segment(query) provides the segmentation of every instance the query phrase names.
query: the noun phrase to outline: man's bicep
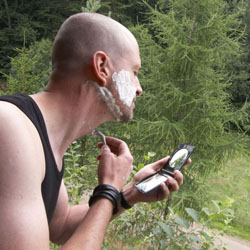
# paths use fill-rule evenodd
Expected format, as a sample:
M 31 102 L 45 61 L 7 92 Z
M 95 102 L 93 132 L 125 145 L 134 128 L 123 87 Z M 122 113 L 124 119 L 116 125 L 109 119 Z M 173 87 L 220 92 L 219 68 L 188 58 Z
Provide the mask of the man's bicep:
M 0 231 L 0 249 L 3 250 L 10 250 L 8 249 L 19 250 L 29 249 L 44 250 L 49 249 L 49 240 L 48 225 L 43 201 L 41 191 L 42 172 L 40 164 L 36 163 L 34 159 L 27 160 L 29 156 L 32 159 L 32 152 L 36 156 L 36 155 L 29 147 L 30 154 L 27 153 L 27 147 L 21 151 L 20 147 L 13 146 L 13 149 L 8 149 L 5 155 L 3 154 L 4 149 L 0 150 Z M 38 160 L 39 163 L 39 157 L 36 157 Z
M 55 243 L 60 244 L 62 244 L 68 240 L 82 221 L 88 211 L 88 207 L 89 208 L 87 204 L 77 205 L 76 205 L 69 207 L 68 201 L 68 197 L 66 189 L 63 180 L 62 182 L 56 207 L 55 211 L 50 224 L 49 226 L 50 232 L 50 240 Z
M 0 154 L 0 232 L 0 249 L 3 250 L 10 250 L 8 249 L 19 250 L 29 249 L 44 250 L 49 249 L 49 238 L 47 218 L 41 192 L 41 174 L 41 170 L 35 170 L 31 161 L 23 160 L 19 157 L 8 153 L 5 158 L 1 152 Z M 23 155 L 27 154 L 25 151 Z
M 49 249 L 49 237 L 47 221 L 43 203 L 40 199 L 23 200 L 22 197 L 13 197 L 15 198 L 3 197 L 1 195 L 0 200 L 0 249 L 3 250 L 10 250 L 8 249 L 19 250 L 29 249 L 44 250 Z
M 15 250 L 32 249 L 36 249 L 40 250 L 49 249 L 49 236 L 47 219 L 41 192 L 41 185 L 44 175 L 45 164 L 44 155 L 40 139 L 38 134 L 32 123 L 23 115 L 18 111 L 10 106 L 1 104 L 0 107 L 0 172 L 0 249 L 3 250 L 11 249 Z

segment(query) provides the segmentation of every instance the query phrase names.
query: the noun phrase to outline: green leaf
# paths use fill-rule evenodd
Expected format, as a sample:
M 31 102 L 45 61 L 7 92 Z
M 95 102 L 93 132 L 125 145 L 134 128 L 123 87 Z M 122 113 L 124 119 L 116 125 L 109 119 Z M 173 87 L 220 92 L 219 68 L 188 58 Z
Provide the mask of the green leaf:
M 218 210 L 219 212 L 220 210 L 219 202 L 214 200 L 212 200 L 213 203 Z
M 72 159 L 66 158 L 63 160 L 66 162 L 72 162 Z
M 75 187 L 76 189 L 77 187 L 77 189 L 82 187 L 84 185 L 82 183 L 78 183 Z
M 205 232 L 203 231 L 199 231 L 199 232 L 207 241 L 211 241 L 211 237 Z
M 199 236 L 198 238 L 195 234 L 191 234 L 190 236 L 190 240 L 196 243 L 199 243 L 200 241 Z
M 162 222 L 157 223 L 159 224 L 159 225 L 162 229 L 169 237 L 169 238 L 173 238 L 174 236 L 174 232 L 172 227 Z
M 188 238 L 184 235 L 186 234 L 180 236 L 180 242 L 182 243 L 186 243 L 188 240 Z
M 143 163 L 139 163 L 138 166 L 138 171 L 144 167 L 144 164 Z
M 145 215 L 146 213 L 146 211 L 142 210 L 140 210 L 140 214 Z
M 166 240 L 164 239 L 162 240 L 160 240 L 160 245 L 162 248 L 166 246 Z
M 200 221 L 200 217 L 197 211 L 191 208 L 185 208 L 185 209 L 189 216 L 190 215 L 192 217 L 195 222 L 199 222 Z
M 153 228 L 152 233 L 153 231 L 153 234 L 157 235 L 161 233 L 161 230 L 158 228 Z
M 202 211 L 208 216 L 212 215 L 211 214 L 208 209 L 207 207 L 203 208 L 202 207 Z
M 187 220 L 185 220 L 185 219 L 178 216 L 174 216 L 174 220 L 176 224 L 177 223 L 179 225 L 188 229 L 190 226 Z
M 154 152 L 148 152 L 148 156 L 151 157 L 153 157 L 157 154 Z
M 74 150 L 75 150 L 81 147 L 81 145 L 79 144 L 75 144 L 74 146 Z

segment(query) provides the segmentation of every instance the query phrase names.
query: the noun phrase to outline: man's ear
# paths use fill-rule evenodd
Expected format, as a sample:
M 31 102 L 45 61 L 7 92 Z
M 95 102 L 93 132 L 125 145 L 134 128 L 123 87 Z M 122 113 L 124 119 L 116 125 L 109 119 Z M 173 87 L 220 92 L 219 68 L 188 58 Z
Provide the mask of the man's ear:
M 96 51 L 98 52 L 95 52 L 92 58 L 92 64 L 96 77 L 100 80 L 99 84 L 102 86 L 106 86 L 107 83 L 110 76 L 110 59 L 105 52 L 101 51 Z

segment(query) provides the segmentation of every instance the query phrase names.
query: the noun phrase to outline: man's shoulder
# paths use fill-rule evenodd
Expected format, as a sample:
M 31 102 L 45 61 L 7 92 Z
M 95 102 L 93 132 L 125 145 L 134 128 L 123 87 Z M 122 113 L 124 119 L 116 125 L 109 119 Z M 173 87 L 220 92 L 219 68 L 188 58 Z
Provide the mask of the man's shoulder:
M 0 149 L 0 160 L 3 161 L 10 159 L 18 164 L 20 168 L 25 166 L 31 170 L 33 169 L 33 164 L 36 163 L 35 165 L 38 167 L 44 168 L 44 156 L 42 144 L 38 133 L 35 127 L 28 117 L 17 107 L 13 104 L 8 102 L 0 101 L 0 136 L 1 140 Z
M 21 110 L 11 103 L 0 101 L 0 192 L 0 232 L 6 232 L 0 235 L 0 249 L 49 249 L 49 234 L 46 214 L 41 192 L 41 184 L 43 180 L 45 171 L 44 167 L 45 163 L 44 159 L 43 150 L 38 134 L 34 126 Z M 14 239 L 9 236 L 15 234 Z
M 15 129 L 13 129 L 17 132 L 20 130 L 27 129 L 31 129 L 32 127 L 30 122 L 28 118 L 23 112 L 22 110 L 21 110 L 15 105 L 9 102 L 3 101 L 0 100 L 0 121 L 1 119 L 0 128 L 0 134 L 2 130 L 3 131 L 7 132 L 8 130 L 12 130 L 14 126 Z

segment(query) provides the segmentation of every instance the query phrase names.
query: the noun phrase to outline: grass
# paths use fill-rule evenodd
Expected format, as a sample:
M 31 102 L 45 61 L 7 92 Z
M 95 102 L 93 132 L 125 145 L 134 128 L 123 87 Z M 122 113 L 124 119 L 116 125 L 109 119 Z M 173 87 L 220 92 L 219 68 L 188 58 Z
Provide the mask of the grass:
M 250 157 L 245 157 L 232 160 L 227 162 L 224 170 L 215 174 L 211 175 L 205 182 L 207 194 L 207 198 L 208 202 L 207 206 L 211 208 L 211 212 L 215 208 L 211 201 L 212 200 L 225 201 L 228 197 L 234 200 L 232 209 L 234 210 L 235 214 L 235 218 L 226 229 L 225 233 L 244 240 L 250 241 L 250 172 Z M 121 240 L 120 242 L 117 238 L 114 242 L 115 237 L 112 237 L 112 235 L 107 235 L 107 238 L 110 242 L 110 246 L 106 249 L 110 250 L 119 249 L 124 250 L 133 249 L 140 250 L 148 248 L 145 246 L 137 246 L 134 240 L 131 240 L 128 234 L 126 240 Z M 217 221 L 212 224 L 212 226 L 217 229 L 225 229 L 225 223 Z
M 244 239 L 250 241 L 250 212 L 249 208 L 250 204 L 250 156 L 245 158 L 239 158 L 228 162 L 225 170 L 209 177 L 206 181 L 208 196 L 208 200 L 224 200 L 228 197 L 234 199 L 233 208 L 235 212 L 235 218 L 226 232 L 227 234 Z M 218 222 L 212 225 L 219 229 L 223 225 Z

